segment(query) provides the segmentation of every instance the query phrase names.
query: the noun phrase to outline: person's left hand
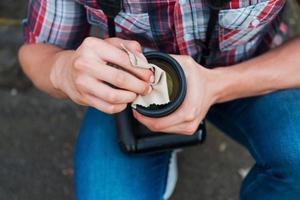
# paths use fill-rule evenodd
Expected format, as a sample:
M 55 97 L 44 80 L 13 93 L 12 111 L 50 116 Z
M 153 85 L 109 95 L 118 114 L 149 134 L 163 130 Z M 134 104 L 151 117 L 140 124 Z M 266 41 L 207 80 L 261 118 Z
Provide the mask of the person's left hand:
M 189 135 L 193 134 L 197 129 L 200 123 L 204 118 L 208 111 L 211 106 L 216 102 L 218 94 L 218 84 L 213 72 L 214 70 L 207 69 L 203 67 L 194 61 L 190 56 L 178 55 L 172 55 L 181 65 L 185 73 L 186 78 L 187 82 L 187 91 L 185 99 L 180 107 L 173 113 L 167 116 L 159 118 L 154 118 L 146 117 L 134 110 L 133 111 L 134 117 L 152 131 L 155 132 L 161 132 L 182 134 Z

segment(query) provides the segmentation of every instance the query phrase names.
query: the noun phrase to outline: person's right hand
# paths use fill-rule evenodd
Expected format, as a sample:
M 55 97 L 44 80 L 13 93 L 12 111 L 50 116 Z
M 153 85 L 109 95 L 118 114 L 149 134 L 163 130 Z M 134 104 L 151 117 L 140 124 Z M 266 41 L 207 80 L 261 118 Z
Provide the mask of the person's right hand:
M 126 108 L 127 103 L 133 102 L 138 94 L 144 95 L 151 92 L 150 80 L 153 80 L 153 75 L 151 71 L 132 67 L 130 63 L 129 58 L 126 52 L 122 50 L 120 44 L 122 43 L 131 51 L 138 56 L 143 58 L 140 45 L 135 41 L 124 40 L 117 38 L 112 38 L 105 40 L 90 37 L 85 39 L 79 48 L 75 51 L 63 51 L 62 55 L 58 55 L 59 59 L 53 67 L 50 73 L 50 80 L 54 87 L 67 95 L 72 100 L 77 104 L 91 106 L 97 109 L 110 114 L 120 112 Z M 107 65 L 111 63 L 120 67 L 120 69 Z

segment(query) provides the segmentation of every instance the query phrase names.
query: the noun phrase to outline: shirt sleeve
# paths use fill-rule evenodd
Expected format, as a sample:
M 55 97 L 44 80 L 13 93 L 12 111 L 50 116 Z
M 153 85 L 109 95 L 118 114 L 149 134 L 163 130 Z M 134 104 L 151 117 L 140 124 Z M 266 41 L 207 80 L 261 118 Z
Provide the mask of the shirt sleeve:
M 45 43 L 54 45 L 60 47 L 64 49 L 74 49 L 79 46 L 84 38 L 88 36 L 90 28 L 87 22 L 85 8 L 74 0 L 30 0 L 28 6 L 28 12 L 27 19 L 24 20 L 23 25 L 23 30 L 25 43 Z

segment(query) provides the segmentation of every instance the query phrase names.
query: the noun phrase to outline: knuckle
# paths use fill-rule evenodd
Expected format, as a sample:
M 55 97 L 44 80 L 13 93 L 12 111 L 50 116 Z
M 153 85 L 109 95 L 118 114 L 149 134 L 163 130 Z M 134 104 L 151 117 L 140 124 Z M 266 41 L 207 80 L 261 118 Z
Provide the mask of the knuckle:
M 116 93 L 110 92 L 111 93 L 107 93 L 107 100 L 111 102 L 116 102 L 118 99 L 118 95 Z
M 122 99 L 122 103 L 128 103 L 132 102 L 136 99 L 137 95 L 135 93 L 127 91 L 129 92 L 127 96 L 126 94 L 126 99 L 125 97 L 123 98 Z
M 149 94 L 148 93 L 148 87 L 149 87 L 146 83 L 141 89 L 140 94 L 145 95 Z
M 141 46 L 139 42 L 135 41 L 130 41 L 129 43 L 130 47 L 136 50 L 140 51 L 141 50 Z
M 185 121 L 193 121 L 195 119 L 195 115 L 193 113 L 189 113 L 189 114 L 185 116 Z
M 89 37 L 85 38 L 82 44 L 84 45 L 82 46 L 90 47 L 94 46 L 95 40 L 97 40 L 93 37 Z
M 186 120 L 184 121 L 194 121 L 195 120 L 197 116 L 196 113 L 196 109 L 194 108 L 192 108 L 186 115 L 184 119 Z
M 153 132 L 158 132 L 159 130 L 154 128 L 153 126 L 147 126 L 148 129 Z
M 149 85 L 146 83 L 145 83 L 140 86 L 142 87 L 139 87 L 139 93 L 143 95 L 147 95 L 149 91 L 148 90 L 150 89 L 148 88 L 153 86 L 150 86 Z
M 150 131 L 155 132 L 159 132 L 159 130 L 155 124 L 150 122 L 142 122 Z
M 107 113 L 110 114 L 114 114 L 116 111 L 116 106 L 114 105 L 111 105 L 107 106 Z
M 130 102 L 134 101 L 137 97 L 137 94 L 133 93 L 132 94 L 129 100 L 129 102 Z
M 122 41 L 120 38 L 116 37 L 112 37 L 104 39 L 104 41 L 109 43 L 112 44 L 121 43 Z
M 193 135 L 191 134 L 195 133 L 196 129 L 196 126 L 193 124 L 190 124 L 186 126 L 184 130 L 184 133 L 187 135 Z
M 117 85 L 118 86 L 123 85 L 125 83 L 126 79 L 126 77 L 124 73 L 120 71 L 117 71 L 114 76 L 114 80 Z
M 86 63 L 84 59 L 85 58 L 79 57 L 75 59 L 73 63 L 74 68 L 78 70 L 82 69 L 85 65 Z
M 115 41 L 116 38 L 115 37 L 112 37 L 104 39 L 104 41 L 109 43 Z
M 154 75 L 152 71 L 148 70 L 145 70 L 144 74 L 143 74 L 146 79 L 149 80 L 150 76 Z
M 155 131 L 160 131 L 162 127 L 161 126 L 159 123 L 155 123 L 151 124 L 152 129 Z

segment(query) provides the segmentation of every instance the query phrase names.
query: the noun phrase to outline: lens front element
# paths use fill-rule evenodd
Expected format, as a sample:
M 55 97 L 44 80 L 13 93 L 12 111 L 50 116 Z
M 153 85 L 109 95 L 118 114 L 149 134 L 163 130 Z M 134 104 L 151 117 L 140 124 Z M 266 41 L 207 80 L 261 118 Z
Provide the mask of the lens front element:
M 179 63 L 173 58 L 167 54 L 160 52 L 148 52 L 144 54 L 148 61 L 148 62 L 156 65 L 166 72 L 167 78 L 168 91 L 170 99 L 170 103 L 163 105 L 155 105 L 153 104 L 148 107 L 144 107 L 140 105 L 137 105 L 137 111 L 142 114 L 146 116 L 153 117 L 162 117 L 167 115 L 173 112 L 180 106 L 184 99 L 186 92 L 186 81 L 184 73 Z

